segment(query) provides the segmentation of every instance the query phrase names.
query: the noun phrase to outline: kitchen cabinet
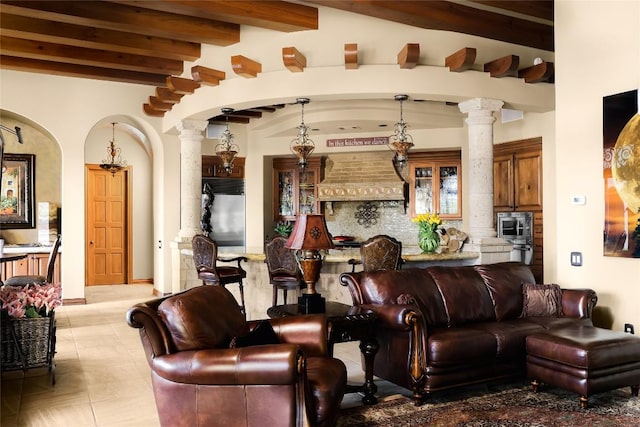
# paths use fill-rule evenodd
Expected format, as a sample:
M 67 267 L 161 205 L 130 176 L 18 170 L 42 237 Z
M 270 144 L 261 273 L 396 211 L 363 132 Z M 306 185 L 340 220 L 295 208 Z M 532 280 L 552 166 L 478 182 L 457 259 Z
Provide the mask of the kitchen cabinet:
M 436 212 L 444 219 L 457 219 L 462 217 L 461 188 L 462 190 L 460 151 L 450 151 L 423 153 L 411 153 L 409 162 L 410 200 L 410 212 L 412 217 L 426 212 Z
M 48 264 L 49 253 L 31 253 L 26 256 L 28 257 L 16 261 L 4 263 L 2 265 L 2 279 L 5 280 L 11 277 L 19 275 L 38 275 L 46 277 Z M 58 253 L 56 260 L 54 271 L 53 280 L 54 283 L 61 283 L 60 263 L 61 253 Z
M 533 259 L 530 267 L 537 283 L 544 283 L 543 270 L 543 237 L 542 144 L 541 137 L 494 145 L 494 212 L 507 211 L 533 211 L 533 238 L 532 242 L 533 254 Z
M 544 283 L 543 274 L 543 212 L 534 212 L 533 219 L 533 261 L 530 267 L 537 283 Z
M 233 162 L 233 167 L 231 173 L 228 174 L 224 168 L 222 160 L 217 156 L 205 155 L 207 156 L 202 156 L 202 177 L 204 178 L 208 177 L 229 178 L 244 178 L 245 161 L 245 157 L 236 157 Z
M 494 145 L 493 177 L 494 181 L 494 211 L 542 211 L 542 155 L 541 138 L 526 140 Z
M 323 178 L 324 158 L 320 157 L 313 157 L 309 158 L 307 166 L 302 172 L 299 168 L 297 158 L 291 157 L 273 159 L 273 183 L 274 205 L 274 221 L 295 221 L 297 214 L 313 214 L 320 213 L 320 203 L 317 199 L 317 186 Z

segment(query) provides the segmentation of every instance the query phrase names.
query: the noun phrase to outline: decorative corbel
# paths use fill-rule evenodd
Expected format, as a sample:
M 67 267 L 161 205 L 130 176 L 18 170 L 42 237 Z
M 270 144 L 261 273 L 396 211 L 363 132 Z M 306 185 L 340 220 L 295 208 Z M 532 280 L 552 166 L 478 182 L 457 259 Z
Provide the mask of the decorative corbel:
M 301 53 L 294 47 L 284 47 L 282 50 L 282 54 L 283 62 L 286 68 L 293 72 L 303 72 L 306 65 L 306 57 Z
M 349 70 L 352 69 L 358 69 L 359 64 L 358 63 L 358 47 L 357 43 L 350 43 L 344 45 L 345 69 Z
M 539 64 L 526 68 L 519 70 L 518 75 L 519 78 L 524 78 L 526 83 L 534 83 L 543 82 L 554 83 L 554 63 L 544 61 Z
M 233 71 L 238 75 L 247 78 L 256 78 L 258 73 L 262 72 L 262 65 L 259 63 L 243 56 L 239 55 L 231 56 L 231 63 Z
M 470 69 L 473 65 L 475 61 L 476 57 L 476 49 L 474 48 L 464 47 L 466 48 L 461 49 L 453 54 L 445 58 L 445 65 L 449 68 L 451 72 L 462 72 Z
M 489 72 L 491 77 L 499 78 L 507 76 L 514 77 L 518 77 L 519 56 L 515 55 L 510 55 L 503 57 L 484 64 L 484 72 Z
M 193 80 L 201 84 L 211 86 L 218 86 L 221 80 L 223 80 L 227 77 L 225 72 L 202 66 L 196 65 L 191 68 L 191 73 Z
M 419 60 L 420 48 L 419 44 L 415 43 L 407 43 L 403 48 L 397 55 L 397 62 L 400 66 L 401 69 L 410 69 L 414 68 L 417 64 Z

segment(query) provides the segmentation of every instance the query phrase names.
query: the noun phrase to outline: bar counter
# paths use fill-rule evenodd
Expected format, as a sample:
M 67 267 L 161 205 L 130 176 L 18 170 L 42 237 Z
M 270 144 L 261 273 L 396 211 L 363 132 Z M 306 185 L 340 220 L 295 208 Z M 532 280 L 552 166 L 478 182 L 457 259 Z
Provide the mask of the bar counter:
M 243 265 L 247 272 L 247 277 L 245 281 L 245 297 L 248 319 L 261 319 L 266 317 L 267 309 L 271 306 L 272 296 L 272 287 L 269 282 L 264 253 L 249 253 L 227 252 L 221 247 L 218 256 L 224 258 L 239 256 L 245 256 L 249 261 Z M 316 285 L 317 291 L 328 301 L 334 301 L 352 305 L 352 300 L 348 289 L 340 284 L 339 279 L 340 274 L 352 271 L 352 266 L 348 264 L 348 259 L 360 259 L 359 251 L 355 248 L 329 250 L 324 260 L 320 277 Z M 403 249 L 404 268 L 416 267 L 421 268 L 429 266 L 442 265 L 454 266 L 475 264 L 480 255 L 476 252 L 468 252 L 437 254 L 420 254 L 417 247 L 412 252 L 412 248 Z M 296 292 L 289 292 L 287 303 L 295 303 L 297 299 Z M 238 298 L 237 291 L 237 286 L 228 284 L 227 288 Z M 281 292 L 278 298 L 278 304 L 283 304 Z M 359 271 L 358 266 L 355 271 Z

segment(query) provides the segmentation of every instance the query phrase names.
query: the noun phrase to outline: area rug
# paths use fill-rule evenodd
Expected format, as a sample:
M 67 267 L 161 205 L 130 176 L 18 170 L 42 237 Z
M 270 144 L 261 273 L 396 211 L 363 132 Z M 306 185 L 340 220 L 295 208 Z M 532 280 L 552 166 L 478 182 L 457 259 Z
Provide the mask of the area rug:
M 539 427 L 610 427 L 614 426 L 635 427 L 640 426 L 640 398 L 631 396 L 630 387 L 590 396 L 588 409 L 581 409 L 576 394 L 553 388 L 542 388 L 535 394 L 529 385 L 521 384 L 500 384 L 430 395 L 424 405 L 416 407 L 410 398 L 399 395 L 370 406 L 360 406 L 342 410 L 337 427 L 362 427 L 391 426 L 405 427 L 438 426 L 445 427 L 462 426 L 477 427 L 516 426 Z

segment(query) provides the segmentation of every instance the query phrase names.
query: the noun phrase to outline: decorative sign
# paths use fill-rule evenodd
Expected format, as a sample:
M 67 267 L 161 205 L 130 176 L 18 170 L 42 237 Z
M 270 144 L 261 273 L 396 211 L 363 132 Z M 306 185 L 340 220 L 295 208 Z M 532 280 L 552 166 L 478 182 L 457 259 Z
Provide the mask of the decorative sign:
M 389 137 L 366 137 L 364 138 L 350 138 L 330 139 L 326 139 L 327 147 L 347 147 L 362 146 L 383 145 L 387 145 L 389 141 Z

